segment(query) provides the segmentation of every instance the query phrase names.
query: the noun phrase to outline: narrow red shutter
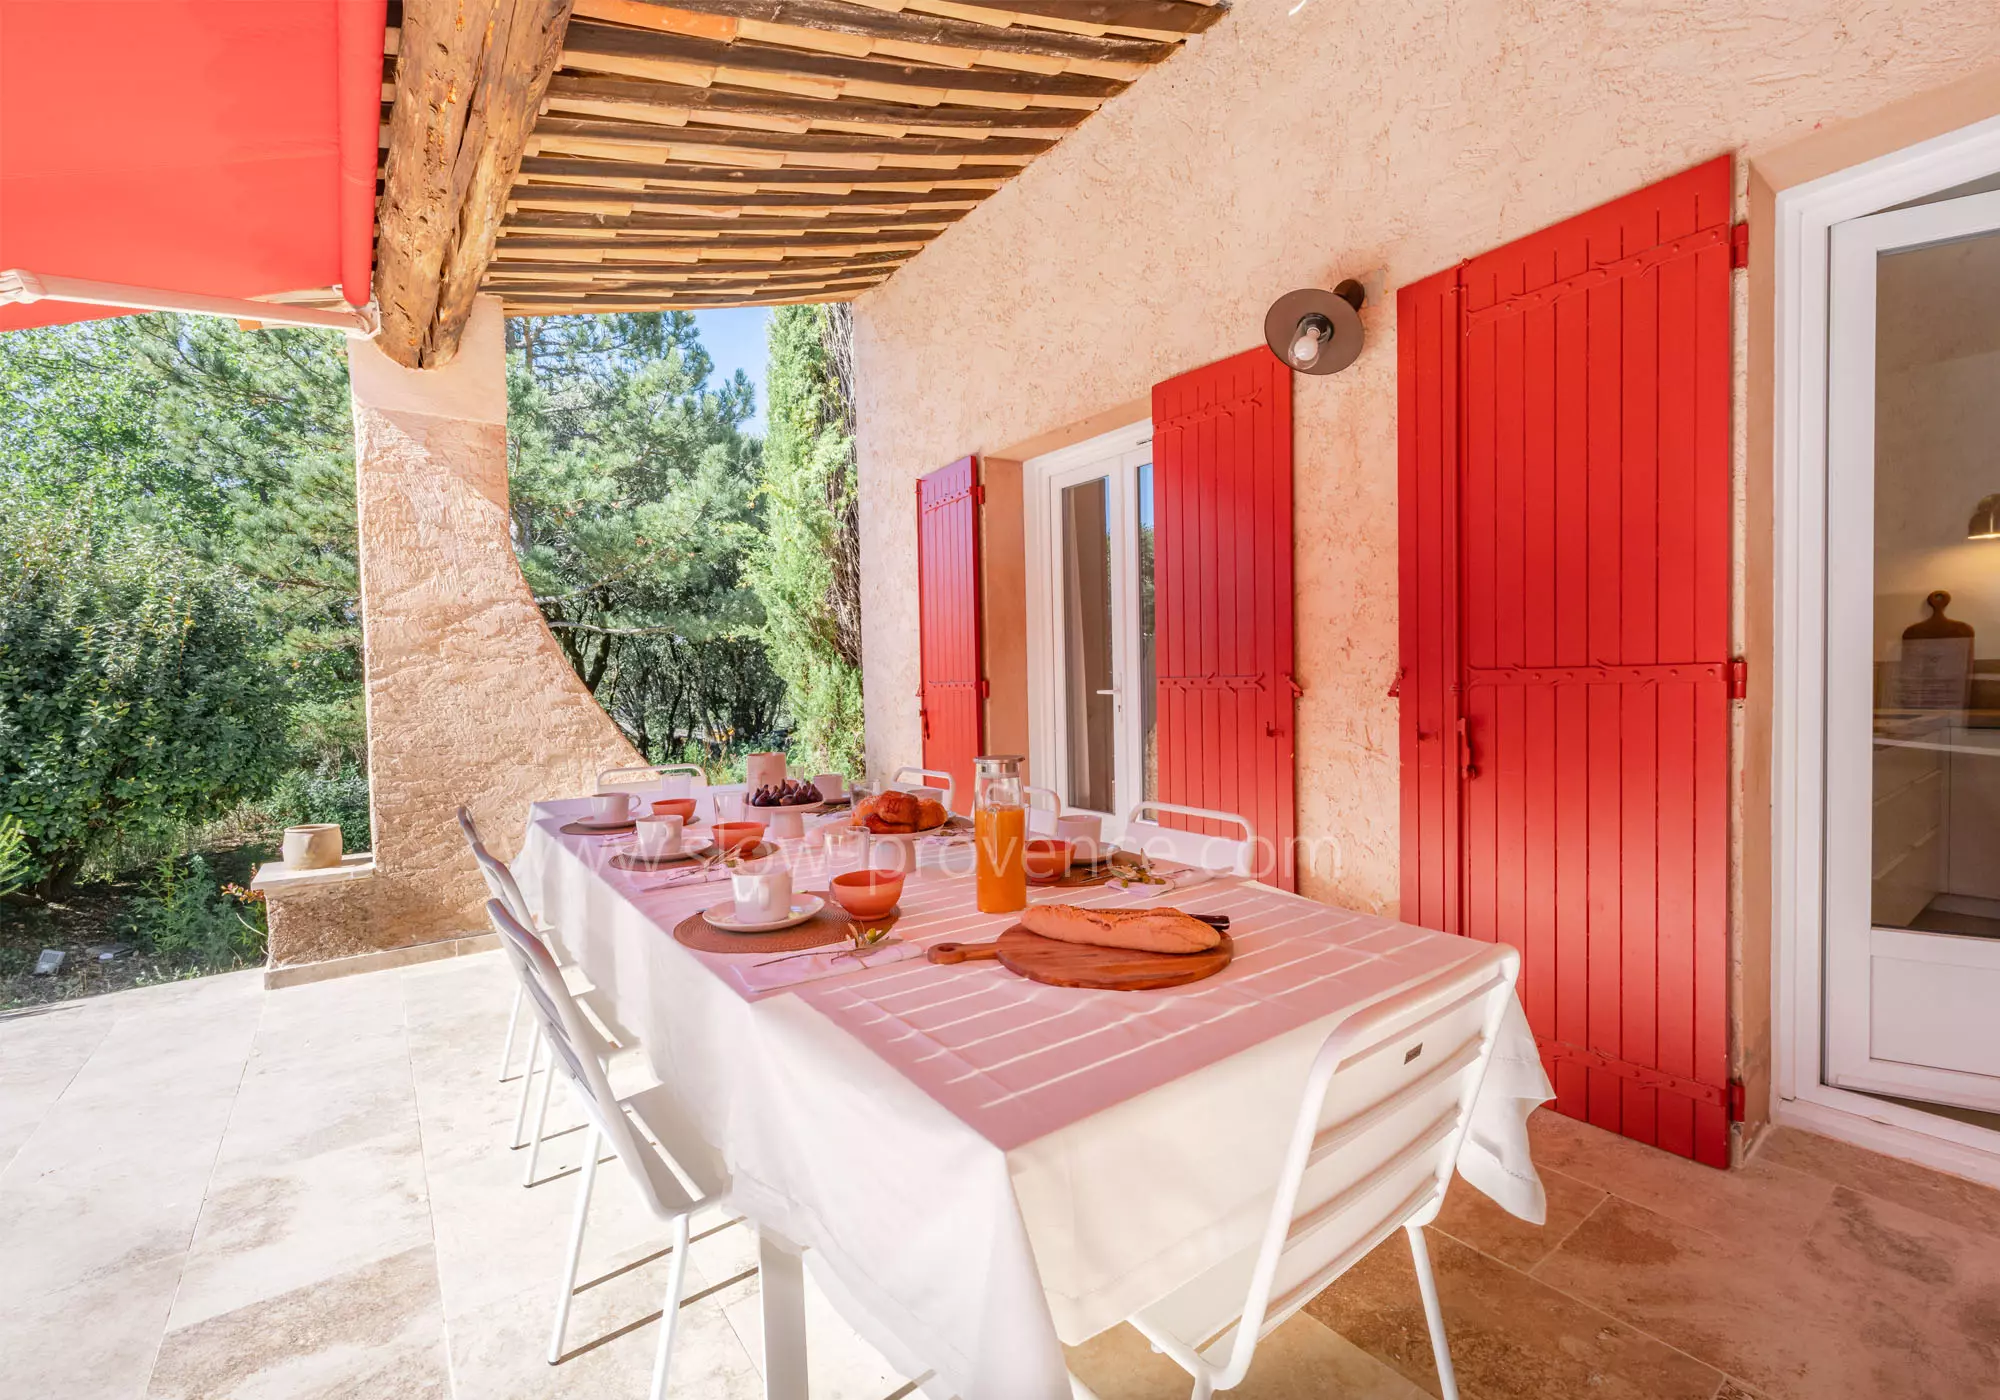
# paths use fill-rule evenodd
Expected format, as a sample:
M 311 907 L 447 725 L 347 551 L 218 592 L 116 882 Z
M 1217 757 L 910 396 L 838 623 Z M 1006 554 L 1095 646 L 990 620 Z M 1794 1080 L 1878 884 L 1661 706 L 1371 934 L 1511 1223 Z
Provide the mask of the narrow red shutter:
M 1260 874 L 1285 888 L 1296 888 L 1294 769 L 1295 727 L 1292 519 L 1291 372 L 1266 349 L 1258 348 L 1155 385 L 1153 394 L 1158 797 L 1164 801 L 1240 813 L 1251 822 L 1261 847 Z
M 923 767 L 953 774 L 957 810 L 970 812 L 974 762 L 983 745 L 983 722 L 979 580 L 979 494 L 977 460 L 969 455 L 917 482 L 920 631 L 920 716 L 923 738 Z
M 1456 534 L 1457 512 L 1459 304 L 1458 271 L 1453 269 L 1400 289 L 1398 296 L 1398 397 L 1399 437 L 1401 810 L 1402 814 L 1401 915 L 1406 921 L 1452 933 L 1459 932 L 1459 744 Z
M 1406 917 L 1522 949 L 1521 998 L 1556 1083 L 1560 1112 L 1719 1167 L 1728 1163 L 1726 922 L 1730 545 L 1730 161 L 1724 157 L 1468 262 L 1403 293 L 1402 320 L 1404 839 Z M 1458 723 L 1464 740 L 1428 741 L 1434 717 Z M 1438 780 L 1437 747 L 1462 766 L 1456 782 Z

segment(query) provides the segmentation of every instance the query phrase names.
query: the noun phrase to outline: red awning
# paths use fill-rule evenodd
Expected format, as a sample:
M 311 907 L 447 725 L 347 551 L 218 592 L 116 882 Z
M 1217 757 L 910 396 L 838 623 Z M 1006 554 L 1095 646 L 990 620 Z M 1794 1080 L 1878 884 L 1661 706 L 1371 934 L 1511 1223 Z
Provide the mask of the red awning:
M 369 294 L 386 0 L 0 0 L 0 269 L 241 298 L 340 285 L 350 303 L 364 304 Z M 116 314 L 68 302 L 0 306 L 0 330 Z

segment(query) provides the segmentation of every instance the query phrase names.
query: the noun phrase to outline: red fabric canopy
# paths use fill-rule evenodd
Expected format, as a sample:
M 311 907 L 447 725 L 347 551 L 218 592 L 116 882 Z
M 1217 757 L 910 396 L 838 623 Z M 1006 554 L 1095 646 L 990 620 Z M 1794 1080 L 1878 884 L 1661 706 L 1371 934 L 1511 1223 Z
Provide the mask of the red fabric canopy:
M 354 305 L 368 301 L 386 0 L 0 0 L 0 268 L 215 295 L 245 297 L 339 285 Z M 0 330 L 113 314 L 99 308 L 46 301 L 0 307 Z

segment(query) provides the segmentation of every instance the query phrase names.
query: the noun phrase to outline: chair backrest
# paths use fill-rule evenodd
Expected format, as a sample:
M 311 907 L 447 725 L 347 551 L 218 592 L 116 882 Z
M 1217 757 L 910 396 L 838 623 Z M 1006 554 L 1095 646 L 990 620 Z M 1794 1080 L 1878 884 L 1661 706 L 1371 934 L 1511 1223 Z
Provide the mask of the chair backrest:
M 891 779 L 891 786 L 902 786 L 906 784 L 930 787 L 941 787 L 944 794 L 943 803 L 945 807 L 955 811 L 955 780 L 951 774 L 942 770 L 929 770 L 916 766 L 906 766 L 896 769 Z
M 576 1003 L 548 949 L 497 898 L 487 901 L 486 914 L 522 977 L 550 1050 L 552 1066 L 570 1079 L 579 1106 L 625 1164 L 654 1213 L 667 1216 L 688 1209 L 703 1193 L 692 1184 L 648 1168 L 652 1149 L 641 1140 L 610 1086 L 603 1065 L 604 1045 Z M 718 1156 L 680 1123 L 663 1122 L 652 1126 L 675 1129 L 662 1134 L 671 1158 L 708 1180 L 727 1180 Z M 648 1109 L 669 1107 L 658 1091 L 650 1091 Z
M 1063 803 L 1059 793 L 1052 788 L 1023 784 L 1023 792 L 1028 805 L 1027 816 L 1027 827 L 1030 832 L 1037 835 L 1054 835 L 1064 811 Z M 1037 797 L 1046 798 L 1046 807 L 1036 802 Z
M 597 775 L 597 790 L 625 788 L 643 789 L 657 784 L 662 796 L 674 797 L 690 795 L 708 786 L 706 771 L 698 765 L 686 764 L 624 766 L 602 770 Z
M 1147 800 L 1132 807 L 1119 843 L 1120 848 L 1207 869 L 1227 870 L 1232 874 L 1255 878 L 1256 843 L 1254 830 L 1247 819 L 1236 813 Z M 1166 826 L 1146 816 L 1147 812 L 1174 815 L 1234 826 L 1242 831 L 1241 837 L 1221 836 Z
M 456 814 L 461 831 L 488 887 L 490 896 L 503 902 L 512 916 L 525 927 L 533 931 L 535 920 L 508 866 L 493 855 L 483 843 L 469 810 L 461 805 Z
M 1215 1379 L 1218 1390 L 1234 1386 L 1247 1370 L 1258 1339 L 1291 1315 L 1399 1227 L 1432 1220 L 1441 1206 L 1519 969 L 1520 954 L 1508 946 L 1482 944 L 1466 962 L 1357 1014 L 1330 1033 L 1315 1059 L 1278 1184 L 1272 1211 L 1235 1327 L 1227 1368 Z M 1233 1320 L 1226 1314 L 1213 1319 L 1219 1329 Z

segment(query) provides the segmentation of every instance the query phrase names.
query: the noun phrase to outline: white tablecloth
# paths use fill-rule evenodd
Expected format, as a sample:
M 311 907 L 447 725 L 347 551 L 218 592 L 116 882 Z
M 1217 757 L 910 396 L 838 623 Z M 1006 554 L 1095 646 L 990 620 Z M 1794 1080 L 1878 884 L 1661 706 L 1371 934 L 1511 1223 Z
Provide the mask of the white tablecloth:
M 727 883 L 660 888 L 663 878 L 610 868 L 611 843 L 557 832 L 580 803 L 537 805 L 514 873 L 533 906 L 731 1164 L 735 1204 L 759 1222 L 822 1254 L 871 1340 L 911 1375 L 929 1368 L 966 1400 L 1060 1400 L 1070 1394 L 1060 1349 L 1105 1329 L 1257 1238 L 1309 1065 L 1322 1039 L 1348 1014 L 1456 964 L 1471 953 L 1466 941 L 1230 879 L 1176 895 L 1182 908 L 1231 914 L 1236 960 L 1217 978 L 1158 993 L 1096 993 L 1031 984 L 988 961 L 945 967 L 914 959 L 766 994 L 751 992 L 731 969 L 753 956 L 698 953 L 671 939 L 676 922 L 729 895 Z M 1552 1092 L 1517 1004 L 1478 1103 L 1460 1174 L 1518 1216 L 1540 1222 L 1545 1201 L 1528 1152 L 1525 1119 Z M 1014 920 L 974 912 L 970 880 L 931 861 L 910 878 L 896 935 L 919 942 L 990 938 Z M 1143 904 L 1145 892 L 1063 891 L 1071 903 Z M 817 855 L 796 857 L 799 888 L 824 888 Z

